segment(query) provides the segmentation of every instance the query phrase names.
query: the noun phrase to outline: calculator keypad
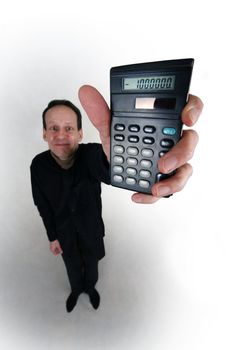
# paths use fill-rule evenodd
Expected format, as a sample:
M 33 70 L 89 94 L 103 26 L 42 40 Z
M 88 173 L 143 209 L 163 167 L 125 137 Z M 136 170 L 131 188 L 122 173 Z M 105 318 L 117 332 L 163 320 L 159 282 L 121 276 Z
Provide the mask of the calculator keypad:
M 180 138 L 181 128 L 181 123 L 178 119 L 173 120 L 159 119 L 120 117 L 113 117 L 111 133 L 111 180 L 113 185 L 120 187 L 125 188 L 144 193 L 151 193 L 151 188 L 154 183 L 163 180 L 169 176 L 160 173 L 157 166 L 158 160 L 173 147 Z

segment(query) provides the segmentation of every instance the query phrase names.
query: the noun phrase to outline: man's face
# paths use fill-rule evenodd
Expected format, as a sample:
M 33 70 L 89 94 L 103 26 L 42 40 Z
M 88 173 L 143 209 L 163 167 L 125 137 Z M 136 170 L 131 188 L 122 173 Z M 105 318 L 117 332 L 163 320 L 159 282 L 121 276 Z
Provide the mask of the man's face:
M 66 106 L 60 105 L 62 106 L 55 106 L 48 110 L 45 115 L 46 129 L 43 129 L 43 136 L 44 140 L 48 143 L 49 148 L 56 156 L 62 160 L 68 159 L 75 151 L 78 147 L 79 143 L 82 139 L 82 129 L 78 130 L 77 123 L 77 116 L 74 111 L 70 108 Z

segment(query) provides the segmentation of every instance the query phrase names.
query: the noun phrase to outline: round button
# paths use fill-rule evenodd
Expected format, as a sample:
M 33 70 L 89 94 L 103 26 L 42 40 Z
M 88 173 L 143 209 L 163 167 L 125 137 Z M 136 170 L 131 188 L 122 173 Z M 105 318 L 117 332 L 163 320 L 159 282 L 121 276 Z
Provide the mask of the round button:
M 137 172 L 135 168 L 128 167 L 126 170 L 126 172 L 128 175 L 135 176 Z
M 143 188 L 149 188 L 150 184 L 150 182 L 146 180 L 139 180 L 139 186 Z
M 162 139 L 160 143 L 162 147 L 169 148 L 173 147 L 174 145 L 174 141 L 170 139 Z
M 125 128 L 124 124 L 115 124 L 114 129 L 117 131 L 124 131 L 125 129 Z
M 141 171 L 140 169 L 140 173 L 139 173 L 141 177 L 148 178 L 152 175 L 151 174 L 150 171 L 142 169 Z
M 127 164 L 131 166 L 136 166 L 138 163 L 137 159 L 132 157 L 128 157 L 127 160 Z
M 151 134 L 155 132 L 156 130 L 157 129 L 153 126 L 144 126 L 143 131 L 146 133 L 150 133 Z
M 154 153 L 153 150 L 146 148 L 144 150 L 143 148 L 141 152 L 144 157 L 151 158 L 152 157 Z
M 119 175 L 114 175 L 113 178 L 114 181 L 118 183 L 124 182 L 123 181 L 123 177 Z
M 121 156 L 114 156 L 113 161 L 114 159 L 114 162 L 118 164 L 122 164 L 124 162 L 124 158 Z
M 157 173 L 156 177 L 156 181 L 158 182 L 169 178 L 172 174 L 173 173 L 165 174 L 161 173 Z
M 155 139 L 151 137 L 144 137 L 143 139 L 143 143 L 151 145 L 155 142 Z
M 168 151 L 166 150 L 162 151 L 159 152 L 159 157 L 161 157 L 165 155 Z
M 176 134 L 176 129 L 173 127 L 165 127 L 165 129 L 164 127 L 162 131 L 163 133 L 163 134 L 167 135 L 171 135 L 172 136 Z
M 135 185 L 136 184 L 136 180 L 134 178 L 128 177 L 126 179 L 126 183 L 129 185 Z
M 114 136 L 114 139 L 117 141 L 124 141 L 124 137 L 125 139 L 124 135 L 122 135 L 118 134 Z
M 137 136 L 129 136 L 128 139 L 129 142 L 134 143 L 138 143 L 139 141 L 139 137 Z
M 113 170 L 114 172 L 119 174 L 123 172 L 123 170 L 124 170 L 122 166 L 116 165 L 117 166 L 113 166 Z
M 140 165 L 144 168 L 148 168 L 148 169 L 152 167 L 152 162 L 148 160 L 144 159 L 142 161 L 141 159 Z
M 120 154 L 124 153 L 124 147 L 119 145 L 115 145 L 114 148 L 113 147 L 115 153 Z
M 128 129 L 130 130 L 128 131 L 135 132 L 139 132 L 140 128 L 139 125 L 129 125 Z
M 134 156 L 138 155 L 139 151 L 138 148 L 134 147 L 128 147 L 127 149 L 127 153 L 130 155 Z

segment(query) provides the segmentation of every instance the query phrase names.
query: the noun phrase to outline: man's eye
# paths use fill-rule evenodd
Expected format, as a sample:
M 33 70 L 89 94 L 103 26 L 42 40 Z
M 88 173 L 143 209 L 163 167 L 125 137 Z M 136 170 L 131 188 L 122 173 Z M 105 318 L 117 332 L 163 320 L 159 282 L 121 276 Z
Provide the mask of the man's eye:
M 69 131 L 73 131 L 73 127 L 68 127 L 67 126 L 66 131 L 71 132 Z
M 58 128 L 55 126 L 51 126 L 50 129 L 52 131 L 58 131 Z

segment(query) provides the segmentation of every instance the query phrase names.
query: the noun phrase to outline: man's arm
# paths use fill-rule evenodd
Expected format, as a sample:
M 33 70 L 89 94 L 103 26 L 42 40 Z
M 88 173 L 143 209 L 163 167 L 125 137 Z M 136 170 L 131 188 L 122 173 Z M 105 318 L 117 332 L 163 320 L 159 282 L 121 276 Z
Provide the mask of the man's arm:
M 196 146 L 198 142 L 198 135 L 194 130 L 188 129 L 190 130 L 184 130 L 181 140 L 167 153 L 158 161 L 159 171 L 165 174 L 177 170 L 174 176 L 155 184 L 152 188 L 152 196 L 140 193 L 136 193 L 132 195 L 132 200 L 138 203 L 144 203 L 148 204 L 153 203 L 162 197 L 182 190 L 192 173 L 192 167 L 188 162 L 192 157 Z M 104 151 L 108 159 L 110 159 L 110 111 L 106 102 L 100 93 L 93 87 L 88 85 L 84 85 L 79 90 L 79 99 L 89 118 L 99 132 L 100 137 Z M 182 121 L 187 126 L 193 126 L 196 122 L 203 109 L 203 103 L 197 96 L 189 95 L 188 102 L 182 112 Z
M 38 179 L 36 175 L 37 172 L 34 165 L 33 162 L 30 169 L 31 173 L 31 178 L 32 194 L 34 203 L 36 206 L 43 221 L 47 234 L 48 238 L 50 242 L 50 251 L 55 255 L 62 253 L 62 250 L 59 242 L 56 238 L 56 231 L 52 213 L 51 214 L 51 209 L 44 196 L 40 188 Z

